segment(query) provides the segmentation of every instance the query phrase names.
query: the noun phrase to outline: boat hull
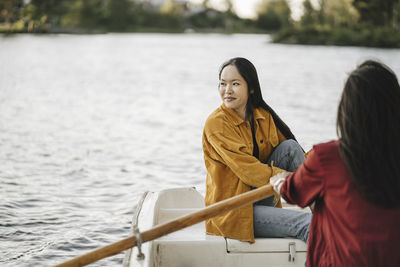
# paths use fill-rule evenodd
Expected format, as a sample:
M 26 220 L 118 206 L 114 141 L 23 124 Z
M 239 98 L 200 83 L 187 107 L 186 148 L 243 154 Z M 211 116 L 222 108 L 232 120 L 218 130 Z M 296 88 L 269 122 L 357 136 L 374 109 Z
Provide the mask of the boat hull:
M 306 244 L 301 240 L 289 238 L 256 238 L 256 242 L 252 244 L 218 236 L 205 234 L 205 222 L 197 224 L 167 235 L 150 242 L 143 243 L 141 248 L 144 258 L 137 257 L 139 252 L 137 247 L 127 250 L 124 262 L 124 267 L 135 267 L 140 266 L 144 267 L 195 266 L 228 266 L 232 267 L 253 266 L 292 266 L 303 266 L 306 258 Z M 138 205 L 133 224 L 141 231 L 146 231 L 157 225 L 204 208 L 204 197 L 193 188 L 178 188 L 165 190 L 158 192 L 150 192 L 145 194 Z

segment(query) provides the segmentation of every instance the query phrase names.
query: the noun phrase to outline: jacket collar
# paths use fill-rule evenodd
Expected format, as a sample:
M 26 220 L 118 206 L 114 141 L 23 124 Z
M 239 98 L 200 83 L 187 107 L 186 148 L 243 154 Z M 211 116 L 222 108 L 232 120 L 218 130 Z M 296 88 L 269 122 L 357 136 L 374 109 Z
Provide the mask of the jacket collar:
M 263 120 L 265 119 L 265 115 L 263 115 L 261 111 L 263 109 L 261 108 L 257 108 L 253 110 L 253 117 L 257 120 L 263 119 Z
M 236 112 L 236 111 L 230 108 L 226 107 L 224 103 L 221 106 L 221 108 L 224 112 L 228 114 L 228 116 L 232 119 L 235 126 L 237 126 L 245 122 Z M 260 110 L 260 108 L 257 108 L 253 110 L 253 115 L 256 120 L 262 119 L 266 119 L 265 118 Z

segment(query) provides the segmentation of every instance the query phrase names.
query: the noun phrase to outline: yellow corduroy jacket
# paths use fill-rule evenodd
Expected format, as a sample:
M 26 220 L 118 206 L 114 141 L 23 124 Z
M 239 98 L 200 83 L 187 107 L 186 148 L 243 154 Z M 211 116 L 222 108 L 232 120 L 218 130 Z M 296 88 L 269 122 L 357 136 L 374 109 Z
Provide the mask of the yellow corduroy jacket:
M 210 115 L 205 123 L 203 135 L 203 146 L 204 158 L 207 171 L 205 205 L 209 205 L 240 194 L 250 191 L 252 187 L 259 187 L 268 184 L 271 177 L 283 170 L 266 164 L 267 160 L 275 147 L 286 139 L 277 128 L 270 113 L 262 108 L 258 108 L 253 111 L 255 122 L 255 133 L 260 155 L 260 160 L 253 156 L 253 140 L 250 124 L 239 117 L 235 111 L 222 105 Z M 253 205 L 249 204 L 241 208 L 228 212 L 221 216 L 215 217 L 206 221 L 206 230 L 208 234 L 218 235 L 243 241 L 254 242 L 253 213 Z M 280 201 L 277 207 L 281 207 Z

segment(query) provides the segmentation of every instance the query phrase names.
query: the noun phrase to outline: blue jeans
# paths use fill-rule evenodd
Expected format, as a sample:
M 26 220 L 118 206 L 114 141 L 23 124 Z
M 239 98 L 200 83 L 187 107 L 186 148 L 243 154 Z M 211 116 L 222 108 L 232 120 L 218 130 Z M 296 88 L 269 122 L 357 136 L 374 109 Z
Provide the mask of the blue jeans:
M 312 215 L 309 213 L 284 209 L 277 209 L 272 206 L 274 197 L 270 197 L 254 203 L 253 213 L 254 221 L 254 229 L 255 237 L 293 237 L 307 242 L 310 222 Z M 305 159 L 303 150 L 297 142 L 293 140 L 286 140 L 277 147 L 275 148 L 268 161 L 269 166 L 273 160 L 274 166 L 292 172 L 303 163 Z

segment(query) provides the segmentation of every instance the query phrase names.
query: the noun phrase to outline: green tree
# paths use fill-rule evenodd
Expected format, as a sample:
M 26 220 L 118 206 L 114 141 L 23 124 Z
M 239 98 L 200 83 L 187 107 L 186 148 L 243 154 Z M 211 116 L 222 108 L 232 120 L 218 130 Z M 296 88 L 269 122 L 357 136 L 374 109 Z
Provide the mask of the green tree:
M 211 1 L 207 0 L 203 0 L 202 2 L 202 6 L 205 8 L 209 8 L 209 2 Z
M 80 8 L 79 17 L 79 26 L 86 29 L 102 29 L 106 28 L 106 8 L 107 2 L 103 0 L 76 0 L 79 4 Z
M 318 20 L 318 11 L 315 9 L 310 0 L 305 0 L 303 3 L 303 14 L 300 19 L 300 24 L 303 26 L 310 26 L 316 24 Z
M 68 12 L 71 1 L 67 0 L 31 0 L 29 4 L 22 10 L 21 15 L 23 19 L 27 25 L 26 30 L 29 32 L 47 32 L 51 28 L 57 25 L 59 25 L 62 18 Z
M 288 27 L 292 24 L 291 15 L 291 11 L 287 1 L 285 0 L 263 0 L 259 5 L 257 9 L 257 14 L 256 25 L 260 28 L 266 30 L 278 30 L 284 27 Z
M 160 9 L 160 15 L 158 19 L 159 21 L 159 27 L 164 28 L 176 29 L 180 29 L 183 28 L 184 21 L 183 18 L 184 10 L 184 6 L 176 1 L 177 0 L 166 0 Z
M 226 11 L 229 13 L 234 13 L 233 9 L 233 5 L 232 0 L 225 0 Z
M 89 30 L 112 31 L 127 31 L 133 29 L 137 22 L 138 16 L 134 11 L 135 3 L 129 0 L 73 0 L 68 7 L 68 12 L 60 19 L 60 26 L 64 27 L 81 28 Z
M 71 5 L 71 1 L 67 0 L 31 0 L 29 5 L 31 5 L 31 18 L 36 21 L 41 20 L 52 25 L 58 25 L 60 21 L 61 17 L 67 13 L 70 5 Z
M 301 25 L 305 26 L 316 25 L 314 24 L 322 25 L 326 25 L 334 28 L 337 27 L 352 27 L 356 25 L 358 21 L 359 17 L 358 11 L 353 7 L 352 2 L 354 0 L 319 0 L 317 8 L 313 6 L 310 0 L 304 0 L 303 5 L 304 12 L 300 21 Z
M 83 5 L 83 1 L 78 0 L 74 0 L 68 7 L 66 14 L 64 14 L 60 20 L 60 26 L 66 28 L 77 28 L 80 26 L 81 22 L 81 10 Z
M 333 27 L 354 27 L 358 22 L 359 18 L 359 14 L 352 4 L 353 0 L 325 0 L 323 14 L 325 23 Z
M 23 5 L 23 1 L 21 0 L 1 0 L 0 3 L 0 23 L 3 23 L 10 24 L 14 22 L 19 19 L 19 12 Z
M 395 28 L 399 28 L 400 26 L 400 1 L 398 1 L 395 6 L 394 9 L 394 17 L 393 21 L 394 19 L 393 25 Z
M 160 12 L 163 14 L 174 16 L 180 16 L 182 15 L 184 10 L 182 5 L 178 3 L 174 0 L 166 0 L 162 6 L 161 5 Z
M 134 7 L 135 3 L 134 3 L 129 0 L 112 0 L 107 3 L 106 8 L 106 21 L 107 29 L 113 31 L 126 31 L 135 27 L 137 23 L 137 14 L 134 13 Z
M 354 7 L 359 11 L 360 17 L 361 22 L 365 23 L 369 25 L 381 26 L 392 27 L 396 26 L 398 24 L 399 0 L 354 0 Z
M 189 16 L 188 21 L 192 27 L 200 29 L 207 29 L 207 30 L 220 28 L 224 28 L 225 26 L 225 18 L 224 13 L 221 12 L 210 8 L 208 8 L 204 10 L 195 14 L 193 14 Z

